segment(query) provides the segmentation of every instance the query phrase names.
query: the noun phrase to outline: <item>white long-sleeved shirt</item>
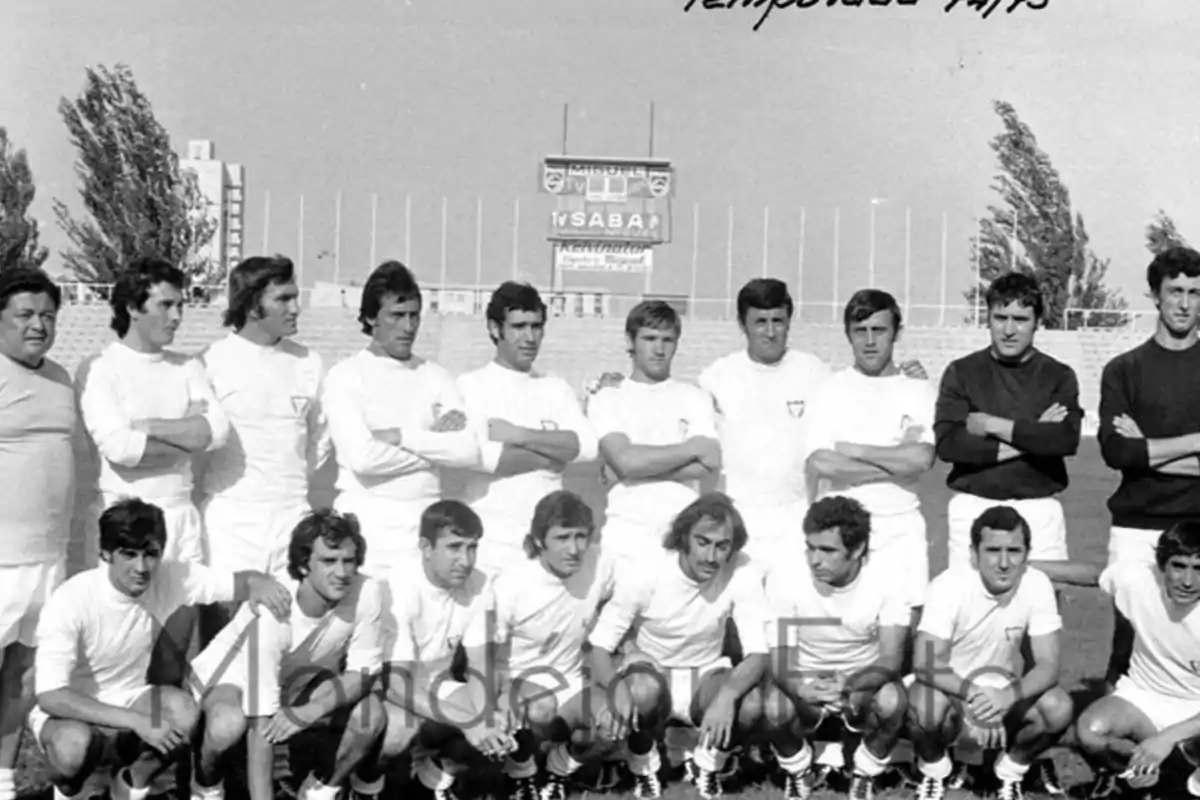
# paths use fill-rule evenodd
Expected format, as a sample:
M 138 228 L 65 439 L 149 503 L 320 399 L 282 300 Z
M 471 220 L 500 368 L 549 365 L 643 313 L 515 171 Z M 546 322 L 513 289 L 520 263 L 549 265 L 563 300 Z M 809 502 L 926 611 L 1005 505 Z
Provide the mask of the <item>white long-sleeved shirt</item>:
M 490 440 L 488 432 L 489 419 L 499 418 L 521 427 L 544 430 L 571 431 L 578 437 L 579 451 L 573 463 L 592 461 L 597 457 L 597 440 L 574 392 L 563 379 L 535 372 L 518 372 L 490 361 L 486 366 L 460 375 L 458 384 L 467 408 L 468 417 L 478 438 L 480 453 L 479 466 L 465 479 L 464 498 L 482 519 L 487 541 L 501 541 L 505 545 L 519 547 L 528 528 L 537 502 L 551 492 L 562 489 L 562 474 L 549 470 L 539 470 L 506 477 L 494 477 L 503 449 L 503 444 Z
M 406 502 L 433 502 L 441 498 L 441 467 L 471 467 L 477 462 L 478 450 L 470 424 L 461 431 L 433 432 L 432 425 L 444 414 L 452 410 L 463 410 L 463 401 L 449 372 L 439 365 L 415 357 L 407 363 L 363 350 L 332 367 L 326 379 L 321 401 L 335 449 L 338 471 L 336 488 L 343 492 L 364 494 L 374 498 Z M 375 436 L 374 431 L 401 429 L 401 443 L 395 446 Z
M 39 620 L 34 672 L 36 694 L 67 688 L 107 704 L 126 706 L 144 690 L 155 642 L 172 614 L 183 606 L 234 601 L 236 582 L 232 573 L 216 571 L 194 563 L 162 561 L 145 593 L 134 599 L 112 586 L 108 563 L 74 576 L 59 587 L 44 607 Z
M 273 346 L 258 345 L 233 332 L 204 351 L 200 357 L 217 398 L 230 421 L 231 431 L 225 446 L 214 451 L 201 478 L 205 496 L 245 503 L 305 504 L 310 476 L 330 454 L 332 446 L 320 405 L 320 390 L 325 372 L 320 354 L 285 338 Z
M 168 467 L 139 468 L 148 440 L 147 434 L 133 429 L 133 422 L 149 419 L 183 419 L 192 403 L 205 403 L 203 414 L 211 429 L 211 441 L 206 450 L 213 451 L 223 447 L 229 435 L 229 422 L 198 359 L 168 351 L 151 354 L 135 351 L 121 342 L 114 342 L 81 366 L 76 378 L 83 421 L 100 455 L 99 491 L 110 496 L 132 495 L 159 504 L 190 503 L 193 484 L 193 469 L 190 457 L 183 457 Z
M 289 584 L 294 600 L 289 620 L 281 622 L 265 611 L 257 613 L 245 604 L 232 620 L 192 662 L 194 678 L 202 688 L 218 685 L 232 685 L 242 690 L 242 708 L 247 717 L 271 716 L 282 706 L 296 706 L 305 691 L 322 674 L 347 674 L 356 672 L 366 677 L 377 675 L 383 666 L 382 636 L 382 595 L 379 583 L 360 573 L 341 602 L 318 617 L 307 616 L 300 608 L 297 599 L 300 583 Z
M 0 484 L 6 488 L 0 496 L 0 518 L 3 522 L 3 534 L 0 538 L 0 567 L 58 560 L 65 554 L 74 508 L 75 466 L 72 439 L 77 423 L 75 394 L 69 375 L 62 366 L 46 358 L 38 369 L 32 369 L 14 360 L 0 356 Z
M 718 401 L 718 428 L 722 449 L 722 460 L 727 492 L 739 506 L 786 506 L 807 501 L 804 461 L 809 451 L 805 443 L 805 411 L 815 392 L 830 374 L 830 368 L 816 356 L 790 349 L 779 362 L 769 365 L 753 362 L 744 349 L 716 360 L 700 374 L 697 382 Z

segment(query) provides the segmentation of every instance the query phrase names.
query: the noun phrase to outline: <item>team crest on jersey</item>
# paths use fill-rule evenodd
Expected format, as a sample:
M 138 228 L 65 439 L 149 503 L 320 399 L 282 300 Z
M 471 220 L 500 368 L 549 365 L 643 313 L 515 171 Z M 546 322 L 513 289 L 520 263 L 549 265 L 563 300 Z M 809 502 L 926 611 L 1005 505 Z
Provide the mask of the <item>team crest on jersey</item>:
M 685 439 L 688 437 L 689 427 L 688 419 L 682 418 L 678 422 L 678 434 L 681 439 Z
M 805 409 L 805 400 L 793 400 L 787 402 L 787 408 L 790 415 L 795 419 L 799 419 L 803 416 Z
M 1022 626 L 1010 626 L 1005 628 L 1005 635 L 1008 641 L 1013 642 L 1017 642 L 1021 640 L 1025 632 L 1025 628 Z
M 550 420 L 543 419 L 541 422 L 541 426 L 543 431 L 555 431 L 559 430 L 559 426 L 554 420 Z
M 441 418 L 442 414 L 443 407 L 440 402 L 434 402 L 431 406 L 432 417 L 435 421 Z
M 310 401 L 308 397 L 293 395 L 291 401 L 294 412 L 298 415 L 303 415 L 307 413 Z

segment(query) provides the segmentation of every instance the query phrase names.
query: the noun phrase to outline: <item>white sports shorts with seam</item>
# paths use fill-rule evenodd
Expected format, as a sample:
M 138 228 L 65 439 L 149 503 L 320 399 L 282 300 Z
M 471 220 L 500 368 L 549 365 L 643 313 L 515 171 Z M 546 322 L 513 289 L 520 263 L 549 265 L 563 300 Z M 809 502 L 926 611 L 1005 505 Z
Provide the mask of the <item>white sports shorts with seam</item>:
M 1186 699 L 1159 695 L 1139 687 L 1126 675 L 1118 679 L 1113 695 L 1129 703 L 1145 714 L 1160 732 L 1180 722 L 1200 714 L 1200 698 Z
M 31 648 L 36 645 L 36 629 L 41 610 L 52 594 L 65 578 L 65 558 L 53 561 L 7 566 L 0 566 L 0 652 L 15 642 Z
M 435 501 L 423 500 L 409 502 L 373 497 L 357 492 L 341 492 L 334 501 L 334 509 L 340 513 L 353 513 L 357 518 L 367 546 L 363 572 L 374 577 L 383 578 L 395 569 L 414 568 L 420 564 L 419 533 L 421 517 L 427 507 Z
M 1131 528 L 1114 526 L 1110 530 L 1108 549 L 1107 565 L 1111 566 L 1117 562 L 1138 561 L 1150 564 L 1155 564 L 1155 551 L 1163 530 Z
M 224 499 L 218 495 L 207 499 L 201 508 L 209 566 L 228 571 L 254 570 L 279 577 L 286 574 L 289 545 L 294 528 L 310 510 L 306 503 L 288 503 L 248 502 Z
M 732 668 L 732 663 L 728 657 L 721 657 L 711 663 L 698 668 L 665 668 L 658 665 L 648 656 L 636 651 L 632 650 L 622 659 L 619 670 L 622 674 L 639 664 L 650 668 L 665 681 L 665 688 L 670 694 L 671 707 L 670 714 L 672 719 L 692 725 L 691 710 L 693 701 L 705 678 L 714 671 Z
M 923 606 L 929 582 L 929 550 L 926 520 L 918 508 L 901 514 L 886 516 L 872 515 L 869 553 L 872 560 L 880 564 L 886 563 L 895 573 L 902 575 L 909 604 L 915 607 Z
M 1066 535 L 1066 523 L 1061 503 L 1056 497 L 1015 500 L 996 500 L 963 493 L 956 493 L 949 502 L 947 510 L 949 563 L 950 568 L 970 564 L 970 532 L 974 521 L 988 509 L 995 506 L 1009 506 L 1018 511 L 1030 526 L 1031 542 L 1029 560 L 1054 561 L 1065 561 L 1069 559 Z
M 41 735 L 45 724 L 52 718 L 36 704 L 30 711 L 26 720 L 26 725 L 40 748 L 44 752 Z M 153 689 L 153 685 L 145 685 L 125 693 L 120 697 L 115 698 L 111 697 L 105 698 L 103 702 L 110 705 L 114 705 L 124 708 L 130 708 L 145 694 Z M 105 726 L 92 726 L 103 729 Z
M 141 498 L 146 502 L 156 505 L 163 511 L 167 534 L 167 539 L 163 554 L 163 560 L 194 563 L 203 565 L 205 561 L 203 524 L 199 511 L 189 500 L 168 500 L 149 498 Z M 96 514 L 97 519 L 104 510 L 123 497 L 114 495 L 103 495 L 100 500 L 103 504 Z

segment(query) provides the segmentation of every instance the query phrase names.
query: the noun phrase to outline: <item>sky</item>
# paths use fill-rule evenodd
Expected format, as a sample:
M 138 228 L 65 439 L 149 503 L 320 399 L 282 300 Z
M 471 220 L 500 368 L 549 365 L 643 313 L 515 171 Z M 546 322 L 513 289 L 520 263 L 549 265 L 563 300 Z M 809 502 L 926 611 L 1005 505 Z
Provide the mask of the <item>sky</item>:
M 649 152 L 649 104 L 655 106 L 654 153 L 674 164 L 673 241 L 656 250 L 653 290 L 715 299 L 762 272 L 788 280 L 807 305 L 831 304 L 867 283 L 874 197 L 876 282 L 915 305 L 941 302 L 943 214 L 946 220 L 946 286 L 951 304 L 972 278 L 969 249 L 976 218 L 987 210 L 996 164 L 987 142 L 1001 129 L 991 103 L 999 98 L 1013 104 L 1062 175 L 1099 256 L 1113 260 L 1109 280 L 1137 307 L 1145 307 L 1143 229 L 1160 207 L 1199 239 L 1200 190 L 1193 167 L 1200 113 L 1188 76 L 1200 75 L 1200 16 L 1191 0 L 1048 0 L 1046 8 L 983 16 L 961 2 L 947 13 L 945 0 L 919 0 L 915 6 L 779 8 L 754 32 L 761 8 L 704 9 L 704 1 L 612 0 L 206 0 L 6 0 L 12 32 L 0 54 L 0 123 L 29 155 L 39 191 L 33 210 L 54 253 L 68 244 L 52 218 L 53 197 L 80 209 L 73 151 L 56 106 L 81 92 L 88 65 L 128 63 L 180 152 L 189 139 L 212 139 L 219 158 L 243 164 L 247 172 L 246 252 L 303 253 L 304 282 L 333 279 L 335 258 L 341 279 L 363 278 L 375 258 L 406 258 L 422 281 L 497 282 L 517 274 L 545 284 L 552 259 L 545 237 L 553 199 L 537 192 L 540 158 L 561 152 L 565 103 L 570 154 L 641 157 Z M 566 285 L 605 285 L 615 291 L 638 292 L 641 278 L 573 273 Z M 371 195 L 376 196 L 375 248 L 371 246 Z M 514 200 L 520 199 L 520 223 L 514 244 Z M 334 224 L 337 192 L 341 192 L 341 226 Z M 411 208 L 406 242 L 405 197 Z

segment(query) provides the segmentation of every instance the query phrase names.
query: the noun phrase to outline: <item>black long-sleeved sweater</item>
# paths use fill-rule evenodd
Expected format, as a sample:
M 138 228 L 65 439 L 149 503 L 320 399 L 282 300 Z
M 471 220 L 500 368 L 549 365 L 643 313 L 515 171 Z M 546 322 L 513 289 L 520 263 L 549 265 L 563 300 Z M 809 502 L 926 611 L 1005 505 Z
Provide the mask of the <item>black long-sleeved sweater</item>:
M 1108 502 L 1115 526 L 1160 531 L 1181 520 L 1200 519 L 1200 477 L 1172 475 L 1153 469 L 1149 463 L 1147 439 L 1127 438 L 1117 433 L 1112 420 L 1119 415 L 1129 415 L 1148 439 L 1164 439 L 1200 432 L 1200 343 L 1182 351 L 1167 350 L 1152 338 L 1141 345 L 1112 359 L 1103 370 L 1101 384 L 1099 441 L 1105 463 L 1122 473 L 1122 481 Z
M 1025 361 L 1013 364 L 998 361 L 987 348 L 952 362 L 942 376 L 934 426 L 938 458 L 953 464 L 946 483 L 954 490 L 994 500 L 1031 499 L 1053 496 L 1063 491 L 1069 482 L 1064 459 L 1078 451 L 1083 413 L 1078 400 L 1078 381 L 1072 368 L 1037 350 Z M 1023 452 L 1018 458 L 997 462 L 1000 440 L 969 434 L 965 423 L 969 413 L 979 411 L 1014 421 L 1012 445 Z M 1036 421 L 1055 402 L 1067 408 L 1067 419 L 1056 424 Z

